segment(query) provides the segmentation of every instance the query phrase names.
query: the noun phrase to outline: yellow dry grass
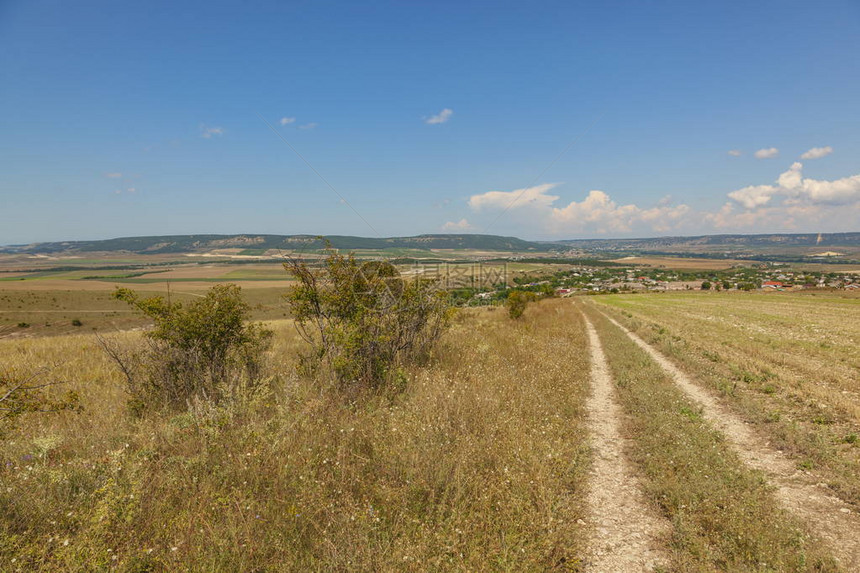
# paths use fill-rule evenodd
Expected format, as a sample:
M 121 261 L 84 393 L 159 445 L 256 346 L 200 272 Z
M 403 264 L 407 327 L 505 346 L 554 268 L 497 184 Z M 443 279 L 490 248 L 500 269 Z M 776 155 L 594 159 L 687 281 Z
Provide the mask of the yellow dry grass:
M 84 413 L 30 415 L 12 438 L 0 445 L 0 570 L 41 570 L 210 571 L 273 570 L 314 571 L 579 570 L 586 533 L 580 524 L 587 457 L 582 415 L 588 373 L 581 318 L 566 300 L 530 307 L 523 321 L 512 323 L 501 310 L 472 312 L 458 320 L 431 363 L 403 371 L 406 387 L 402 393 L 345 395 L 293 375 L 293 360 L 300 345 L 288 320 L 274 323 L 276 344 L 270 356 L 271 381 L 266 391 L 215 407 L 197 403 L 186 413 L 135 420 L 126 417 L 121 379 L 89 335 L 0 342 L 2 368 L 24 370 L 50 364 L 49 378 L 65 380 L 83 395 Z M 122 333 L 130 341 L 139 333 Z

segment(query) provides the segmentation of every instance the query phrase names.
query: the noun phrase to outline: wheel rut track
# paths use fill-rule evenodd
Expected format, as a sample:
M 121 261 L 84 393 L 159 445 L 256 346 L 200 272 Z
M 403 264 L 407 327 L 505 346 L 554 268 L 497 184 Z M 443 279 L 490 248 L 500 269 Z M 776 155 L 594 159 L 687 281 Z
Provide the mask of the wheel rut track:
M 798 470 L 795 462 L 754 433 L 751 427 L 718 401 L 712 394 L 697 384 L 665 356 L 628 329 L 608 315 L 601 313 L 671 375 L 678 386 L 690 398 L 701 405 L 704 418 L 722 433 L 745 464 L 766 474 L 771 484 L 775 486 L 777 497 L 783 507 L 807 525 L 809 530 L 823 542 L 842 566 L 851 571 L 860 571 L 860 516 L 849 506 L 837 497 L 829 494 L 811 474 Z
M 593 455 L 593 461 L 589 477 L 588 503 L 591 509 L 590 521 L 594 531 L 586 562 L 586 571 L 598 573 L 640 572 L 653 570 L 656 566 L 665 564 L 666 558 L 659 549 L 659 540 L 669 530 L 669 524 L 649 508 L 623 451 L 625 441 L 619 430 L 621 410 L 614 398 L 613 383 L 598 335 L 590 321 L 584 316 L 589 341 L 591 370 L 592 392 L 586 403 Z

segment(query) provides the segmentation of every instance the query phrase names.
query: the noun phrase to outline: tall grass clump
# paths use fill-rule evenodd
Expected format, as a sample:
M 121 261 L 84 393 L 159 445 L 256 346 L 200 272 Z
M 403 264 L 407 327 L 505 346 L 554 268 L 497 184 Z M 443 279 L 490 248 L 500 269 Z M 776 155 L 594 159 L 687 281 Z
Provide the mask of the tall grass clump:
M 405 280 L 393 264 L 382 261 L 357 261 L 352 254 L 342 255 L 329 248 L 322 266 L 311 266 L 302 260 L 294 259 L 287 262 L 284 267 L 298 280 L 286 295 L 299 335 L 310 345 L 310 351 L 302 356 L 302 365 L 305 373 L 318 373 L 322 365 L 343 385 L 377 387 L 392 380 L 399 367 L 424 360 L 450 323 L 452 310 L 448 302 L 448 294 L 437 287 L 435 282 L 421 279 Z
M 126 302 L 154 322 L 154 328 L 146 333 L 142 346 L 127 348 L 101 338 L 103 348 L 119 367 L 126 378 L 130 410 L 139 413 L 148 409 L 179 409 L 187 406 L 197 399 L 216 402 L 224 397 L 256 386 L 262 380 L 262 355 L 270 343 L 272 332 L 258 323 L 248 323 L 249 305 L 242 299 L 240 286 L 229 284 L 214 286 L 202 297 L 187 304 L 172 302 L 160 296 L 142 298 L 130 289 L 118 288 L 114 297 Z
M 0 438 L 4 438 L 14 428 L 19 417 L 28 413 L 40 413 L 55 412 L 63 410 L 74 410 L 79 408 L 79 397 L 77 393 L 70 390 L 59 396 L 45 393 L 49 387 L 62 384 L 58 381 L 46 381 L 42 379 L 43 370 L 26 373 L 10 369 L 0 371 Z

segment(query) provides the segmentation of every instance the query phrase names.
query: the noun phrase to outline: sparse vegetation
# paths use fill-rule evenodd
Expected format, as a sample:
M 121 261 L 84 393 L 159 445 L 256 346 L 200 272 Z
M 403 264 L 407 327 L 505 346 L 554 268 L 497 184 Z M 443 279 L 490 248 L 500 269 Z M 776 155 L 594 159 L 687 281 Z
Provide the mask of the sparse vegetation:
M 7 322 L 0 334 L 0 367 L 23 372 L 31 365 L 54 364 L 51 379 L 68 380 L 68 386 L 38 387 L 43 405 L 61 403 L 68 389 L 80 394 L 74 407 L 18 416 L 0 449 L 0 563 L 16 562 L 23 570 L 339 570 L 584 570 L 593 536 L 583 493 L 591 483 L 583 400 L 589 389 L 584 330 L 573 299 L 542 300 L 562 287 L 590 294 L 629 290 L 634 281 L 647 289 L 663 280 L 687 280 L 689 292 L 590 297 L 714 389 L 792 459 L 791 467 L 821 478 L 833 496 L 855 500 L 858 443 L 850 372 L 858 366 L 853 353 L 855 299 L 849 293 L 805 295 L 737 293 L 734 286 L 766 276 L 758 270 L 678 271 L 657 268 L 633 272 L 624 267 L 554 267 L 544 276 L 523 262 L 512 282 L 455 288 L 458 305 L 489 304 L 450 315 L 449 300 L 429 281 L 412 280 L 395 266 L 328 252 L 289 271 L 293 288 L 284 303 L 284 287 L 249 288 L 247 303 L 234 286 L 214 294 L 184 285 L 172 293 L 119 291 L 120 301 L 100 291 L 0 291 Z M 645 476 L 645 494 L 672 524 L 665 537 L 669 571 L 832 571 L 835 565 L 809 529 L 779 509 L 763 476 L 742 467 L 696 404 L 680 399 L 669 380 L 611 334 L 612 327 L 597 321 L 625 411 L 634 472 Z M 112 327 L 149 329 L 102 336 L 113 355 L 98 352 L 97 337 L 81 332 Z M 517 294 L 535 301 L 514 321 L 503 304 Z M 703 279 L 721 291 L 730 279 L 732 292 L 700 292 Z M 399 354 L 393 340 L 418 342 Z M 146 416 L 127 417 L 124 403 Z M 263 328 L 249 321 L 277 317 Z M 13 328 L 17 321 L 34 324 L 27 330 Z
M 652 297 L 603 297 L 599 301 L 615 313 L 618 319 L 723 396 L 728 404 L 780 449 L 800 460 L 810 460 L 833 494 L 860 508 L 860 450 L 846 447 L 843 436 L 860 433 L 860 404 L 856 392 L 857 370 L 860 366 L 855 342 L 860 322 L 860 299 L 783 293 L 779 297 L 743 294 L 739 295 L 664 295 Z
M 120 570 L 456 571 L 493 569 L 514 571 L 581 570 L 587 534 L 583 498 L 588 460 L 582 404 L 588 387 L 582 328 L 578 314 L 567 301 L 547 301 L 513 324 L 500 312 L 470 311 L 446 332 L 432 364 L 405 366 L 406 390 L 392 397 L 371 395 L 346 407 L 339 392 L 323 392 L 314 380 L 285 374 L 280 386 L 245 403 L 229 402 L 129 421 L 122 413 L 122 378 L 88 335 L 2 341 L 4 361 L 42 361 L 57 353 L 65 358 L 60 373 L 84 393 L 85 415 L 60 414 L 39 420 L 26 419 L 15 439 L 0 443 L 0 561 L 7 570 L 13 558 L 23 571 Z M 278 371 L 291 372 L 302 343 L 289 320 L 274 325 L 273 354 Z M 118 334 L 129 345 L 142 334 Z

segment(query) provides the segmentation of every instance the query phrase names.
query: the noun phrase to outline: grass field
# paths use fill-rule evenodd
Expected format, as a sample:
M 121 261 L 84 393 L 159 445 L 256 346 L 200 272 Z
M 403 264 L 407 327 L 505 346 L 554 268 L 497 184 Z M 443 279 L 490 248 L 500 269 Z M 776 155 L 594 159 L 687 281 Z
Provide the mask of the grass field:
M 724 270 L 736 267 L 746 267 L 754 265 L 756 261 L 729 259 L 717 259 L 686 257 L 633 256 L 630 256 L 619 259 L 615 259 L 615 262 L 638 266 L 682 270 Z
M 228 407 L 142 421 L 125 418 L 120 378 L 87 335 L 1 342 L 6 369 L 56 362 L 49 376 L 67 381 L 84 396 L 84 413 L 32 416 L 17 436 L 1 445 L 0 556 L 3 568 L 30 570 L 265 570 L 505 570 L 526 571 L 578 569 L 587 536 L 582 525 L 583 473 L 588 466 L 581 405 L 588 387 L 580 317 L 572 306 L 559 301 L 533 309 L 526 321 L 511 326 L 502 312 L 482 312 L 457 322 L 431 366 L 409 369 L 407 392 L 394 396 L 359 396 L 346 404 L 340 395 L 323 392 L 291 374 L 296 342 L 290 323 L 276 323 L 277 345 L 271 355 L 271 389 L 250 401 Z
M 663 558 L 656 571 L 701 572 L 850 571 L 834 559 L 833 545 L 783 504 L 769 475 L 749 466 L 733 444 L 661 368 L 605 317 L 616 317 L 680 365 L 792 460 L 803 475 L 818 476 L 831 493 L 857 506 L 857 317 L 860 299 L 830 294 L 681 293 L 552 299 L 529 305 L 522 320 L 512 321 L 503 309 L 463 309 L 430 362 L 403 370 L 404 390 L 344 394 L 297 375 L 295 365 L 300 343 L 290 320 L 272 320 L 276 343 L 267 356 L 267 382 L 261 392 L 217 406 L 199 404 L 184 412 L 137 419 L 127 416 L 122 379 L 84 325 L 71 334 L 0 339 L 0 371 L 22 373 L 44 368 L 43 378 L 63 381 L 82 396 L 84 411 L 29 415 L 0 448 L 0 570 L 91 571 L 375 570 L 380 571 L 591 571 L 599 556 L 596 514 L 618 523 L 617 508 L 589 506 L 589 491 L 607 483 L 592 471 L 591 439 L 596 421 L 585 410 L 592 386 L 593 353 L 583 320 L 588 317 L 603 344 L 619 413 L 610 415 L 621 437 L 621 455 L 630 463 L 632 490 L 641 492 L 646 510 L 666 522 L 666 530 L 643 531 Z M 57 310 L 86 301 L 118 314 L 120 303 L 88 293 L 20 292 L 0 300 L 25 312 Z M 278 317 L 277 290 L 251 289 L 245 292 L 260 317 Z M 138 331 L 110 335 L 131 342 L 142 337 Z M 140 319 L 127 313 L 110 318 L 140 325 Z M 848 535 L 836 543 L 857 546 Z
M 111 296 L 116 286 L 128 286 L 121 283 L 104 284 L 102 288 L 80 289 L 75 287 L 80 282 L 71 280 L 63 290 L 54 285 L 46 289 L 21 289 L 21 283 L 16 284 L 20 290 L 0 289 L 0 338 L 24 338 L 96 331 L 101 333 L 142 327 L 148 324 L 147 320 L 131 312 L 126 304 L 116 300 Z M 252 307 L 251 316 L 256 320 L 270 320 L 287 317 L 286 308 L 282 297 L 285 291 L 285 286 L 272 286 L 249 288 L 245 285 L 244 298 Z M 185 301 L 200 297 L 211 284 L 182 283 L 170 285 L 170 295 L 173 300 Z M 167 284 L 163 282 L 132 287 L 144 296 L 167 295 Z M 72 324 L 75 319 L 81 323 L 78 327 Z

